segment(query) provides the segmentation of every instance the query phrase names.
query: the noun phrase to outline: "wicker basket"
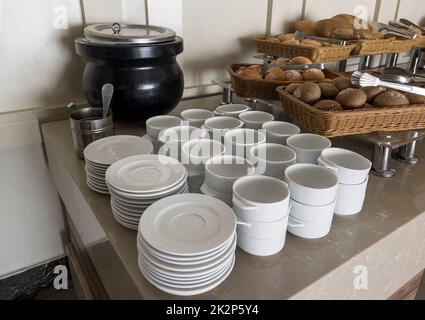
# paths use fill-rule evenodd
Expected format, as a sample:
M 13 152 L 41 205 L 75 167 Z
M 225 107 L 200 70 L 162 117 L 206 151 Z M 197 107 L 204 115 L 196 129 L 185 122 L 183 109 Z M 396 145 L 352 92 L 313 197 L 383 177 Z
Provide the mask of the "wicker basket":
M 277 89 L 280 96 L 283 108 L 287 114 L 307 129 L 315 133 L 328 137 L 332 137 L 363 134 L 380 131 L 400 131 L 425 129 L 425 105 L 415 105 L 391 107 L 379 108 L 366 108 L 334 112 L 328 111 L 322 111 L 307 104 L 286 92 L 282 86 Z
M 354 55 L 366 56 L 369 55 L 376 55 L 388 53 L 397 53 L 410 51 L 414 45 L 414 40 L 402 40 L 394 38 L 385 38 L 387 39 L 365 40 L 353 41 L 349 43 L 356 44 L 355 48 L 351 54 Z
M 231 77 L 231 82 L 232 88 L 237 95 L 241 97 L 248 98 L 255 98 L 269 100 L 279 100 L 279 96 L 276 89 L 280 86 L 288 85 L 292 83 L 301 83 L 304 81 L 293 82 L 295 81 L 280 81 L 260 79 L 250 79 L 244 78 L 239 76 L 236 72 L 241 66 L 249 66 L 253 64 L 230 64 L 226 67 Z M 334 72 L 324 69 L 323 71 L 327 79 L 331 79 L 339 77 L 340 75 Z
M 302 56 L 310 59 L 314 63 L 330 62 L 349 59 L 348 58 L 351 52 L 355 47 L 354 43 L 346 46 L 330 45 L 332 46 L 315 47 L 303 45 L 287 44 L 267 39 L 268 38 L 257 38 L 253 40 L 256 46 L 258 52 L 279 57 L 292 58 L 299 56 Z

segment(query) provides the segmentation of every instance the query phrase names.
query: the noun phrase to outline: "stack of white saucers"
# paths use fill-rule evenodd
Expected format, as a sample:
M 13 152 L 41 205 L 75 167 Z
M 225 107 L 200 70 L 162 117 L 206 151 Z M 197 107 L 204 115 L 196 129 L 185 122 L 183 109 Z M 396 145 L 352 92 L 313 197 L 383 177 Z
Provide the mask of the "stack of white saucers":
M 171 294 L 185 296 L 201 294 L 216 287 L 228 277 L 234 266 L 237 237 L 236 236 L 236 220 L 232 209 L 220 200 L 208 196 L 197 194 L 173 195 L 172 196 L 159 200 L 146 210 L 140 220 L 137 244 L 139 255 L 138 261 L 140 270 L 150 283 L 161 290 Z
M 108 194 L 109 192 L 105 180 L 105 174 L 109 166 L 115 162 L 133 155 L 146 154 L 151 154 L 153 151 L 153 144 L 146 139 L 135 136 L 125 135 L 120 135 L 116 136 L 111 136 L 100 139 L 93 142 L 86 147 L 84 151 L 86 176 L 87 185 L 93 190 L 100 193 Z
M 136 230 L 141 216 L 148 207 L 155 202 L 165 197 L 188 192 L 187 179 L 187 172 L 185 168 L 178 160 L 160 155 L 140 155 L 126 158 L 116 162 L 107 169 L 106 174 L 106 181 L 111 197 L 111 203 L 112 211 L 116 220 L 122 225 L 128 228 Z

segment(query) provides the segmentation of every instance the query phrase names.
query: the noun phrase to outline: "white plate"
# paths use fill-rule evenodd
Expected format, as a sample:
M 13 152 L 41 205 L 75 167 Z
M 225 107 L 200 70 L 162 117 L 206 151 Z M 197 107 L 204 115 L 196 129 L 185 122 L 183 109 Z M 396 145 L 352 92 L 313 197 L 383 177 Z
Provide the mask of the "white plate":
M 129 215 L 135 215 L 139 214 L 140 216 L 140 212 L 143 212 L 149 206 L 147 205 L 143 205 L 130 208 L 131 207 L 124 206 L 112 198 L 111 201 L 111 206 L 114 206 L 115 208 L 124 212 L 129 213 Z
M 122 220 L 127 223 L 131 224 L 135 224 L 138 225 L 139 223 L 140 218 L 141 214 L 139 217 L 130 217 L 125 214 L 118 211 L 114 208 L 112 208 L 112 209 L 114 216 Z
M 234 236 L 236 228 L 236 219 L 232 209 L 222 201 L 211 197 L 199 194 L 180 194 L 161 199 L 149 207 L 143 214 L 139 227 L 139 231 L 142 235 L 144 239 L 149 245 L 158 250 L 166 253 L 185 256 L 198 255 L 214 251 Z
M 136 223 L 130 222 L 126 222 L 128 221 L 124 220 L 120 217 L 114 214 L 114 217 L 117 222 L 121 225 L 125 227 L 133 230 L 137 230 L 138 224 Z
M 94 191 L 100 193 L 105 194 L 109 194 L 109 190 L 107 189 L 101 188 L 93 184 L 88 180 L 86 179 L 87 186 Z
M 93 163 L 104 165 L 110 165 L 117 161 L 131 156 L 143 154 L 151 154 L 153 151 L 153 146 L 151 142 L 146 139 L 137 136 L 125 135 L 120 135 L 116 136 L 110 136 L 95 141 L 89 144 L 84 150 L 84 158 Z
M 139 262 L 139 267 L 142 273 L 145 277 L 152 285 L 165 292 L 176 295 L 183 296 L 188 296 L 201 294 L 208 291 L 213 289 L 219 285 L 229 276 L 233 269 L 235 260 L 233 256 L 233 259 L 229 267 L 225 273 L 215 281 L 209 284 L 201 286 L 194 286 L 193 288 L 189 288 L 184 289 L 163 285 L 156 280 L 151 277 L 144 272 L 143 268 Z
M 145 193 L 160 193 L 171 189 L 182 181 L 187 179 L 187 172 L 184 166 L 178 161 L 169 157 L 158 155 L 138 155 L 117 161 L 109 167 L 106 173 L 106 182 L 113 188 L 125 192 L 130 192 L 142 194 Z

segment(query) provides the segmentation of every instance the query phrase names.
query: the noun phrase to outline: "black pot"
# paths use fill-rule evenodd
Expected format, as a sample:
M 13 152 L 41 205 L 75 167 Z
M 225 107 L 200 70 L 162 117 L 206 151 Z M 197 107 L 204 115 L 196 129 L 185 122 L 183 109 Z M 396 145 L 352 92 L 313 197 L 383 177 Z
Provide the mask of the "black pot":
M 176 60 L 177 55 L 183 51 L 183 39 L 176 36 L 172 30 L 151 26 L 123 25 L 119 26 L 120 30 L 117 34 L 113 28 L 118 24 L 103 24 L 86 27 L 84 38 L 78 38 L 75 42 L 77 54 L 87 58 L 87 64 L 83 76 L 83 86 L 85 95 L 90 105 L 97 107 L 102 107 L 101 88 L 106 83 L 111 83 L 115 86 L 111 105 L 115 119 L 124 120 L 143 120 L 156 115 L 168 113 L 177 105 L 183 93 L 184 85 L 183 73 Z M 143 33 L 135 37 L 135 30 Z

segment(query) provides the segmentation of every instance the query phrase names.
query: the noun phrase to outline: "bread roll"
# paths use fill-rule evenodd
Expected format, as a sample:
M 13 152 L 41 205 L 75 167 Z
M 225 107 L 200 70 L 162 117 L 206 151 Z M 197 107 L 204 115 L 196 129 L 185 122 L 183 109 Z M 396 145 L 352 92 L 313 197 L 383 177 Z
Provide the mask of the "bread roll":
M 294 91 L 294 96 L 298 98 L 304 102 L 308 104 L 313 104 L 320 100 L 321 95 L 321 91 L 319 86 L 315 83 L 311 82 L 306 82 L 302 84 Z
M 242 70 L 239 69 L 237 73 L 240 75 L 238 76 L 248 79 L 262 79 L 262 75 L 254 69 L 246 68 Z
M 316 23 L 316 31 L 317 35 L 325 37 L 336 38 L 344 40 L 369 39 L 376 39 L 380 37 L 380 33 L 371 25 L 365 21 L 356 17 L 352 15 L 344 14 L 340 14 L 335 16 L 330 19 L 321 20 Z
M 302 81 L 303 79 L 303 75 L 299 72 L 295 70 L 288 70 L 284 72 L 284 80 L 287 81 L 291 81 L 295 82 L 298 81 Z
M 312 21 L 304 20 L 300 20 L 295 22 L 293 27 L 294 31 L 302 31 L 307 33 L 311 35 L 316 35 L 316 22 Z
M 388 90 L 380 94 L 374 99 L 373 104 L 376 107 L 401 106 L 404 105 L 409 105 L 410 103 L 407 97 L 399 92 L 394 90 Z
M 337 101 L 333 100 L 321 100 L 312 106 L 323 111 L 342 111 L 344 110 L 342 106 Z
M 305 57 L 296 57 L 292 59 L 289 62 L 290 65 L 300 65 L 313 64 L 313 62 L 309 59 Z
M 359 89 L 348 88 L 340 92 L 336 98 L 336 101 L 340 103 L 344 108 L 345 109 L 355 109 L 364 106 L 367 100 L 367 96 L 365 92 Z
M 286 78 L 285 71 L 278 67 L 272 67 L 265 72 L 265 79 L 268 80 L 282 81 L 286 81 Z
M 326 79 L 325 75 L 322 70 L 318 69 L 308 69 L 303 72 L 303 79 L 307 81 L 322 81 Z
M 310 39 L 306 39 L 304 40 L 303 40 L 299 43 L 302 45 L 314 47 L 322 47 L 322 43 L 318 41 Z
M 288 34 L 284 34 L 276 36 L 281 42 L 284 42 L 290 40 L 295 40 L 294 36 L 295 35 L 290 33 Z
M 415 94 L 411 93 L 404 93 L 404 94 L 407 98 L 409 100 L 410 104 L 425 104 L 425 96 Z
M 295 39 L 291 39 L 289 40 L 283 41 L 282 43 L 290 45 L 300 45 L 300 41 Z
M 386 91 L 386 88 L 384 87 L 366 87 L 361 89 L 366 93 L 367 97 L 367 102 L 371 102 L 374 100 L 376 96 L 385 91 Z
M 332 80 L 332 84 L 334 84 L 340 91 L 344 90 L 348 88 L 353 88 L 353 86 L 350 79 L 349 79 L 345 77 L 339 77 Z
M 331 83 L 327 82 L 322 82 L 318 84 L 321 90 L 322 96 L 322 98 L 330 99 L 334 99 L 339 93 L 340 91 L 336 86 Z
M 281 59 L 276 59 L 278 60 L 274 60 L 270 63 L 272 64 L 279 65 L 287 65 L 287 62 L 286 61 Z
M 302 84 L 298 83 L 293 83 L 289 85 L 288 85 L 285 90 L 287 90 L 285 91 L 291 94 L 293 94 L 297 88 Z

